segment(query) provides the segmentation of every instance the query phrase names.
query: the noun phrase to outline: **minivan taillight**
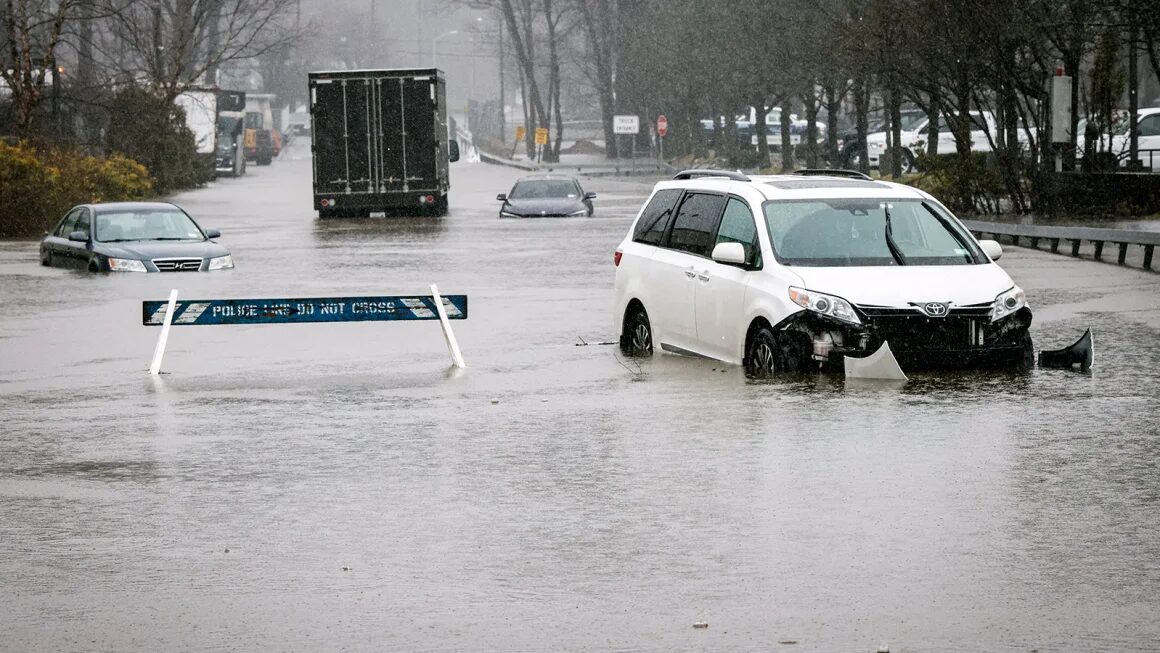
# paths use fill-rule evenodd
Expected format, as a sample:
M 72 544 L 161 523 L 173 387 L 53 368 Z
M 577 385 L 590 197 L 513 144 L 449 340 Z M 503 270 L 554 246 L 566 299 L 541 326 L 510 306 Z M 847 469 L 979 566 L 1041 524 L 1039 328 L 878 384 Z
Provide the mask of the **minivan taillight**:
M 621 261 L 622 255 L 622 251 L 618 249 L 614 253 L 614 266 L 618 266 Z

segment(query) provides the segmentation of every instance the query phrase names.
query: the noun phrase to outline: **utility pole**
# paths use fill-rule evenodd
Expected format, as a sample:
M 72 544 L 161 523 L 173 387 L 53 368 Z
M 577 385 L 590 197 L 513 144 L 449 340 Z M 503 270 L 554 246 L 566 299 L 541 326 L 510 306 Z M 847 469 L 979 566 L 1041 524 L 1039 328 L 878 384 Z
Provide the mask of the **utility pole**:
M 1139 161 L 1138 141 L 1139 137 L 1138 122 L 1138 85 L 1139 81 L 1137 56 L 1138 52 L 1137 36 L 1139 31 L 1138 26 L 1138 16 L 1134 3 L 1129 3 L 1129 12 L 1128 62 L 1129 66 L 1128 80 L 1129 88 L 1129 153 L 1128 170 L 1139 170 L 1140 166 Z

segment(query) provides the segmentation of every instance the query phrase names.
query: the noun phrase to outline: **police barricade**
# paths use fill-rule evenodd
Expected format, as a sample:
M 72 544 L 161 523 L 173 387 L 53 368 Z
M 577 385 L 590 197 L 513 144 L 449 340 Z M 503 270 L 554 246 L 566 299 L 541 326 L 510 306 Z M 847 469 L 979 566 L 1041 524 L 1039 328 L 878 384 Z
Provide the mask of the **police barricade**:
M 440 296 L 436 285 L 431 284 L 431 295 L 255 299 L 177 300 L 178 290 L 172 290 L 167 301 L 142 301 L 142 325 L 162 327 L 149 372 L 155 376 L 159 373 L 171 325 L 213 325 L 280 324 L 326 322 L 439 320 L 453 364 L 460 369 L 466 367 L 449 319 L 467 319 L 468 299 L 466 295 Z

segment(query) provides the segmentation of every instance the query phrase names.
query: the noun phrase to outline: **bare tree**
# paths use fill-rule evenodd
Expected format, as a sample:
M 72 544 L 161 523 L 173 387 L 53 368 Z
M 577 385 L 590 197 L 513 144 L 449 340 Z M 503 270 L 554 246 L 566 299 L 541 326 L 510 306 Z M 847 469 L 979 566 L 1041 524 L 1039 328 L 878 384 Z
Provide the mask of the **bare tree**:
M 162 99 L 171 101 L 188 86 L 200 84 L 213 85 L 217 80 L 207 78 L 208 74 L 228 64 L 258 57 L 296 37 L 293 24 L 295 0 L 103 0 L 106 4 L 104 51 L 105 64 L 124 78 L 148 83 Z
M 37 108 L 43 102 L 46 83 L 60 84 L 60 74 L 57 58 L 57 48 L 61 41 L 65 22 L 80 3 L 79 0 L 5 0 L 0 18 L 3 23 L 2 41 L 5 47 L 0 56 L 0 76 L 6 84 L 11 94 L 15 117 L 13 128 L 18 136 L 28 136 L 32 130 Z

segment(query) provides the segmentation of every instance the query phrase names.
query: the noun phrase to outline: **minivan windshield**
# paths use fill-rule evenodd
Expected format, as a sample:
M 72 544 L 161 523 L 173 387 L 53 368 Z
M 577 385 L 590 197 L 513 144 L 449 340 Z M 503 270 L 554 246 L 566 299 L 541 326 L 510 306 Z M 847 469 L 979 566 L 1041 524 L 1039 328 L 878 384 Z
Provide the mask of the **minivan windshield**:
M 940 206 L 916 199 L 887 200 L 873 199 L 826 199 L 819 200 L 768 201 L 763 206 L 767 227 L 776 259 L 783 265 L 824 267 L 914 265 L 968 265 L 988 262 L 972 239 Z

